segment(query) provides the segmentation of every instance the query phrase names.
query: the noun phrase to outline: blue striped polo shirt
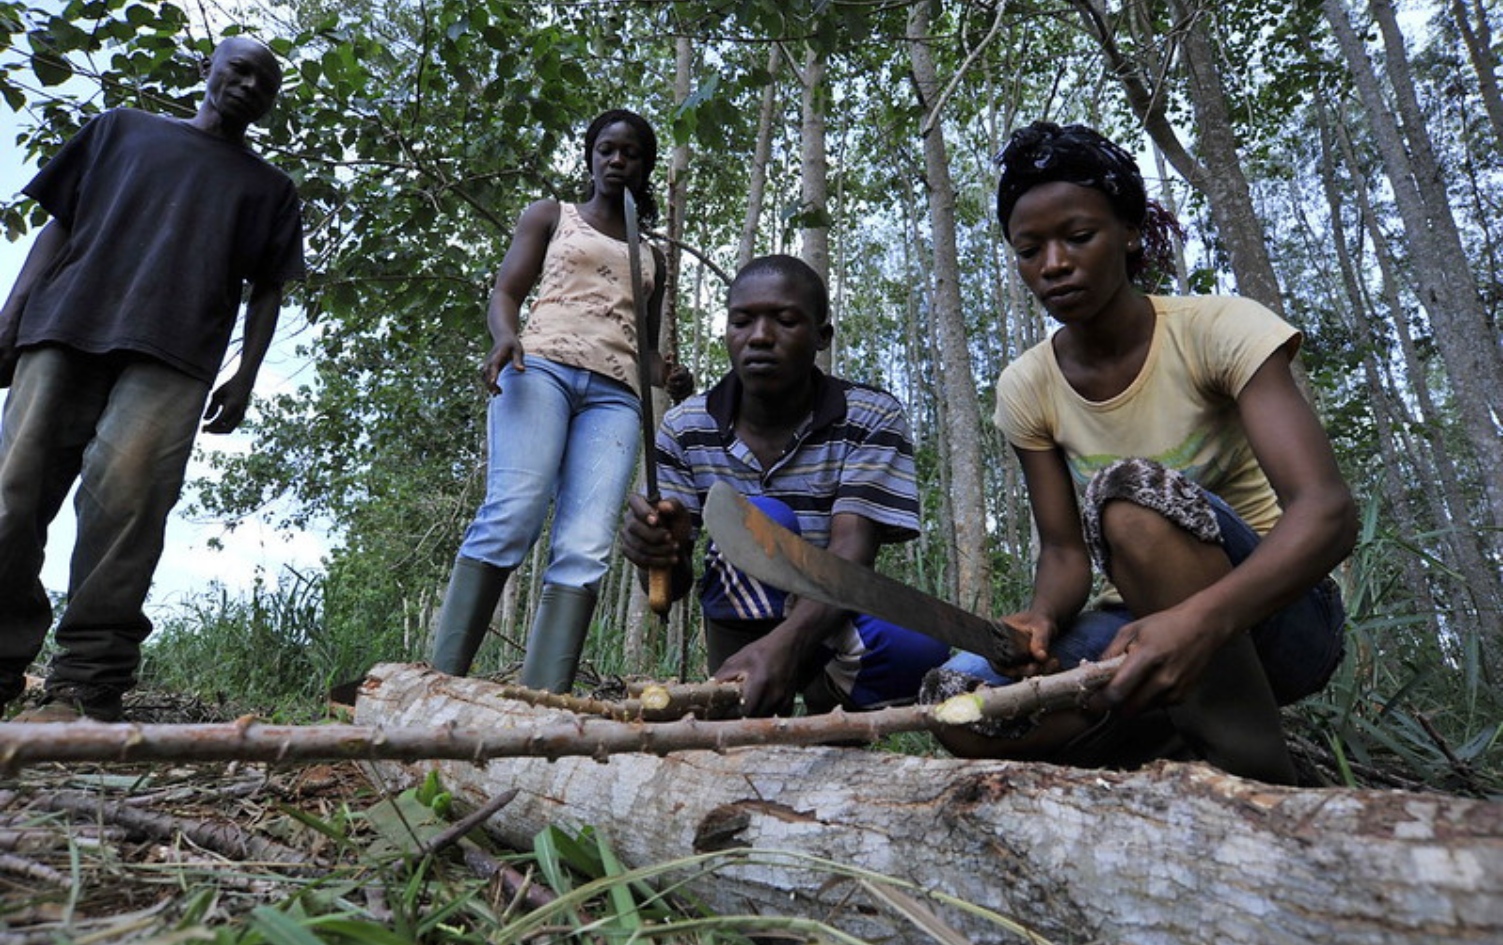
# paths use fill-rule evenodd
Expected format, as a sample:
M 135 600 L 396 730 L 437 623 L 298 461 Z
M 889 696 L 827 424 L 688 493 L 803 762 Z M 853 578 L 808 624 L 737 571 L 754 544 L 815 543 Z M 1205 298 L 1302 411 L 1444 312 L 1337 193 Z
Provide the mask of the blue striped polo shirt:
M 732 372 L 704 394 L 692 397 L 668 411 L 656 436 L 659 487 L 663 497 L 680 501 L 690 513 L 696 537 L 702 525 L 701 508 L 713 483 L 727 480 L 744 496 L 766 496 L 780 500 L 794 512 L 802 537 L 818 547 L 828 547 L 833 514 L 845 512 L 860 515 L 876 523 L 880 542 L 904 542 L 918 535 L 919 511 L 912 446 L 906 415 L 897 399 L 883 390 L 823 374 L 815 369 L 815 406 L 780 458 L 767 470 L 734 432 L 735 411 L 741 395 L 740 381 Z

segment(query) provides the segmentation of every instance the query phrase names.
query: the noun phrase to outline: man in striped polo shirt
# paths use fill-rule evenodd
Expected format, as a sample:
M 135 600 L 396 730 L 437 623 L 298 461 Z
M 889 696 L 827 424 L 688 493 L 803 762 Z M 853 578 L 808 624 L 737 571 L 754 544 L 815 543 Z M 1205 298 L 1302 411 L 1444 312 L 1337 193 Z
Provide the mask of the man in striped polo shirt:
M 642 568 L 671 568 L 675 600 L 694 584 L 692 557 L 704 500 L 715 481 L 726 481 L 777 520 L 816 545 L 870 567 L 882 543 L 908 541 L 917 535 L 919 510 L 911 442 L 901 404 L 885 391 L 825 375 L 814 364 L 832 338 L 827 289 L 813 269 L 792 256 L 774 255 L 753 260 L 737 274 L 729 290 L 726 340 L 733 370 L 706 393 L 691 398 L 668 412 L 656 437 L 662 499 L 655 507 L 633 494 L 621 537 L 627 558 Z M 925 672 L 947 658 L 947 646 L 913 631 L 805 599 L 797 599 L 737 571 L 720 556 L 712 540 L 706 552 L 699 594 L 706 621 L 709 670 L 720 680 L 741 680 L 749 714 L 789 714 L 800 691 L 810 711 L 869 708 L 913 699 Z

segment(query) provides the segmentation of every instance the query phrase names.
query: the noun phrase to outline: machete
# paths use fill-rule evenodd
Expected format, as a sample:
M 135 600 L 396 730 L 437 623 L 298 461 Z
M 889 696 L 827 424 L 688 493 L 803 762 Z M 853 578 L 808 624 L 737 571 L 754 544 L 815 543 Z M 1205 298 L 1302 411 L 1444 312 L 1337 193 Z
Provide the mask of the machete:
M 966 611 L 859 564 L 812 545 L 767 517 L 723 480 L 712 485 L 703 510 L 704 524 L 724 557 L 734 566 L 773 587 L 834 606 L 876 617 L 983 656 L 1002 667 L 1030 662 L 1027 636 L 1018 631 Z
M 655 456 L 655 424 L 652 405 L 650 352 L 656 349 L 651 340 L 647 297 L 643 287 L 640 234 L 635 197 L 627 186 L 623 191 L 623 203 L 637 335 L 637 361 L 640 392 L 645 494 L 648 502 L 655 506 L 661 497 L 657 482 Z M 649 569 L 648 578 L 648 600 L 650 609 L 661 616 L 666 615 L 671 607 L 671 573 L 667 568 Z

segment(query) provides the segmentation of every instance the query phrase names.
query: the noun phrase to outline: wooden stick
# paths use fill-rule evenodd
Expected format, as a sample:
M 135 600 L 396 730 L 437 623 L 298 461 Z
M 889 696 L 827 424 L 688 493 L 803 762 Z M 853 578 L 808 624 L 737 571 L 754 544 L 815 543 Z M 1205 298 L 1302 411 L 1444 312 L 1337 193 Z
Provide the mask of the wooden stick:
M 1121 660 L 1083 665 L 1059 674 L 1032 678 L 1010 686 L 967 693 L 937 706 L 914 706 L 855 713 L 839 711 L 814 716 L 707 721 L 689 717 L 670 722 L 617 721 L 603 718 L 581 718 L 497 731 L 455 728 L 451 726 L 390 728 L 343 724 L 304 726 L 264 724 L 250 717 L 223 724 L 175 725 L 92 722 L 0 723 L 0 775 L 37 762 L 250 761 L 287 764 L 339 760 L 414 760 L 447 758 L 479 762 L 495 758 L 589 756 L 604 761 L 610 754 L 632 752 L 658 754 L 695 749 L 723 750 L 747 745 L 871 742 L 897 732 L 935 729 L 985 716 L 1007 718 L 1081 704 L 1088 695 L 1108 682 Z
M 498 684 L 496 691 L 499 696 L 531 705 L 563 709 L 581 715 L 590 715 L 622 721 L 672 721 L 691 714 L 703 717 L 722 718 L 740 715 L 741 689 L 740 684 L 711 682 L 694 684 L 668 685 L 656 682 L 634 682 L 627 685 L 630 698 L 620 701 L 610 701 L 533 689 L 514 684 Z
M 739 714 L 742 690 L 738 683 L 714 681 L 670 684 L 652 680 L 626 680 L 627 700 L 614 701 L 549 692 L 508 683 L 497 683 L 496 692 L 500 696 L 533 705 L 565 709 L 578 714 L 593 715 L 625 721 L 644 719 L 650 721 L 675 720 L 689 714 Z
M 742 688 L 738 683 L 709 681 L 701 683 L 682 683 L 669 685 L 653 682 L 628 684 L 628 691 L 641 705 L 644 718 L 665 720 L 680 718 L 688 714 L 710 717 L 738 716 L 741 710 Z
M 250 860 L 306 867 L 315 865 L 307 854 L 286 845 L 251 834 L 230 823 L 216 823 L 140 810 L 118 800 L 111 800 L 89 792 L 65 790 L 41 793 L 33 804 L 34 808 L 64 812 L 118 826 L 130 832 L 155 839 L 166 839 L 180 834 L 198 845 L 238 861 Z M 20 723 L 6 727 L 56 728 L 79 723 Z M 86 727 L 103 729 L 132 727 L 111 724 Z M 202 726 L 178 726 L 182 728 L 198 728 Z
M 488 820 L 504 806 L 514 800 L 519 791 L 511 789 L 492 798 L 466 816 L 454 822 L 419 848 L 420 854 L 425 855 L 437 852 L 459 841 L 472 831 Z

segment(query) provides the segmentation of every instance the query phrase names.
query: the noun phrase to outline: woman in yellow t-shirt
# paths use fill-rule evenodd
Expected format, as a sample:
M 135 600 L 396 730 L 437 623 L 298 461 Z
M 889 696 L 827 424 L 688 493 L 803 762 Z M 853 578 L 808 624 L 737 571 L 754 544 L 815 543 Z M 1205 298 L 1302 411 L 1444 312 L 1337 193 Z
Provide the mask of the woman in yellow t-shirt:
M 1047 758 L 1085 764 L 1132 764 L 1164 754 L 1204 758 L 1232 772 L 1286 782 L 1293 778 L 1275 707 L 1319 690 L 1341 659 L 1344 613 L 1328 572 L 1350 552 L 1356 533 L 1354 505 L 1321 425 L 1295 384 L 1290 366 L 1301 334 L 1263 307 L 1240 297 L 1152 297 L 1134 281 L 1155 268 L 1167 269 L 1179 225 L 1147 195 L 1136 163 L 1125 150 L 1085 126 L 1038 122 L 1015 133 L 999 158 L 998 213 L 1021 278 L 1061 327 L 1006 368 L 999 383 L 997 418 L 1021 464 L 1040 543 L 1031 601 L 1003 621 L 1031 639 L 1031 664 L 996 668 L 974 653 L 956 656 L 931 682 L 932 695 L 1124 654 L 1124 663 L 1087 711 L 1052 715 L 1029 730 L 959 730 L 944 738 L 953 751 L 966 755 Z M 1093 601 L 1093 561 L 1109 584 Z
M 590 175 L 584 202 L 571 204 L 545 198 L 524 210 L 497 274 L 486 317 L 494 345 L 480 368 L 489 391 L 487 493 L 461 544 L 435 634 L 432 664 L 453 675 L 467 674 L 507 579 L 539 537 L 551 505 L 553 512 L 550 552 L 521 674 L 524 686 L 561 692 L 571 687 L 642 440 L 637 358 L 639 342 L 650 346 L 653 380 L 677 400 L 692 392 L 693 380 L 682 366 L 668 367 L 655 348 L 664 292 L 662 255 L 654 246 L 651 265 L 642 267 L 649 312 L 649 338 L 638 340 L 626 234 L 625 193 L 630 188 L 643 223 L 654 222 L 657 212 L 649 184 L 658 153 L 652 126 L 633 112 L 617 109 L 600 114 L 586 130 L 583 156 Z M 523 301 L 536 290 L 524 330 L 520 316 Z

